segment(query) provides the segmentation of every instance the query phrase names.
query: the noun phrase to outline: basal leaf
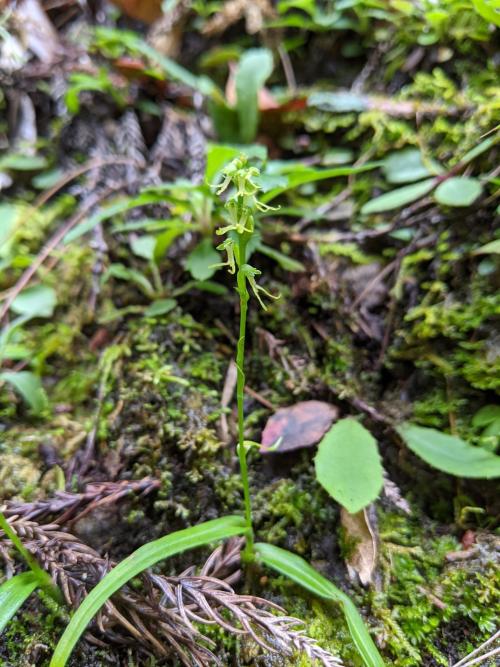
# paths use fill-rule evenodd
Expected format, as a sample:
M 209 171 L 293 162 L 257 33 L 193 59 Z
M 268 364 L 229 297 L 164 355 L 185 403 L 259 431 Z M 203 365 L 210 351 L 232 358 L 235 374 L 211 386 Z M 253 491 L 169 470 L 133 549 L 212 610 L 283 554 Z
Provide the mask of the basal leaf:
M 471 177 L 460 176 L 450 178 L 441 183 L 436 189 L 434 195 L 436 200 L 443 205 L 457 207 L 462 207 L 471 205 L 480 195 L 482 191 L 482 186 L 479 180 Z
M 356 647 L 361 656 L 366 667 L 384 667 L 384 663 L 356 607 L 350 598 L 327 579 L 320 574 L 299 556 L 281 548 L 265 543 L 257 543 L 255 547 L 256 552 L 264 564 L 290 579 L 315 595 L 324 599 L 336 601 L 341 603 L 351 636 Z
M 377 498 L 383 484 L 383 473 L 376 441 L 367 429 L 354 419 L 348 418 L 339 421 L 330 429 L 320 442 L 315 460 L 316 477 L 319 482 L 333 498 L 353 514 L 359 511 L 371 502 Z
M 9 383 L 22 397 L 31 408 L 35 414 L 39 414 L 47 407 L 48 403 L 47 397 L 41 383 L 40 378 L 31 372 L 27 371 L 5 371 L 0 374 L 0 380 Z
M 393 210 L 407 205 L 423 197 L 435 187 L 436 181 L 433 177 L 420 182 L 393 190 L 373 199 L 365 204 L 361 210 L 361 214 L 373 214 Z
M 142 546 L 122 561 L 101 580 L 91 591 L 78 608 L 58 643 L 50 663 L 50 667 L 64 667 L 74 647 L 89 623 L 106 601 L 121 587 L 136 576 L 159 561 L 186 550 L 191 549 L 219 540 L 242 534 L 247 530 L 243 517 L 232 515 L 210 521 L 182 530 L 178 531 Z
M 446 434 L 432 428 L 422 427 L 406 422 L 397 429 L 403 439 L 410 449 L 432 467 L 455 476 L 471 478 L 491 478 L 500 477 L 500 457 L 481 447 L 472 446 L 458 437 Z
M 272 72 L 273 68 L 273 57 L 270 49 L 260 48 L 246 50 L 239 62 L 235 78 L 237 102 L 236 106 L 239 120 L 239 133 L 241 142 L 248 143 L 254 140 L 257 130 L 259 116 L 258 99 L 258 93 Z
M 34 573 L 30 571 L 17 575 L 6 581 L 0 586 L 0 635 L 8 623 L 22 605 L 33 592 L 39 584 L 38 579 Z

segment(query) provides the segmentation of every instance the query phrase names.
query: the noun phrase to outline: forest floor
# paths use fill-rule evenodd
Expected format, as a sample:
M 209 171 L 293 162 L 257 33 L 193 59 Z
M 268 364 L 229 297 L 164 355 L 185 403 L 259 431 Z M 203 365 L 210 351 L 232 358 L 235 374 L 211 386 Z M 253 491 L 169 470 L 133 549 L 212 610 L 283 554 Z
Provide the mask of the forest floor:
M 431 466 L 409 449 L 395 429 L 405 421 L 454 435 L 492 454 L 500 439 L 500 388 L 498 190 L 499 59 L 497 29 L 473 3 L 443 0 L 436 2 L 163 2 L 164 16 L 155 2 L 106 4 L 30 0 L 5 9 L 0 32 L 0 316 L 0 504 L 50 502 L 58 492 L 82 493 L 95 483 L 145 481 L 148 494 L 131 493 L 62 526 L 100 554 L 118 562 L 142 544 L 173 531 L 242 509 L 235 441 L 237 435 L 234 354 L 238 333 L 238 303 L 231 276 L 214 268 L 221 204 L 209 186 L 221 166 L 241 150 L 261 166 L 263 188 L 280 208 L 265 215 L 252 261 L 262 272 L 261 283 L 278 298 L 264 311 L 251 299 L 247 340 L 246 435 L 257 443 L 275 410 L 312 400 L 335 406 L 339 415 L 359 418 L 377 441 L 386 476 L 382 495 L 352 522 L 315 479 L 315 441 L 297 449 L 249 453 L 255 525 L 258 538 L 300 554 L 354 599 L 386 664 L 397 667 L 452 666 L 498 630 L 498 488 L 492 480 L 450 475 Z M 305 632 L 348 665 L 362 665 L 339 607 L 301 593 L 295 585 L 262 569 L 247 587 L 305 622 Z M 0 638 L 0 666 L 46 665 L 68 619 L 65 613 L 42 596 L 30 597 Z M 140 641 L 101 637 L 94 627 L 96 642 L 80 641 L 70 665 L 174 665 L 176 660 L 145 653 Z M 255 643 L 209 628 L 222 665 L 311 665 L 307 656 L 270 657 Z M 203 564 L 209 549 L 180 555 L 157 566 L 168 575 Z M 3 542 L 6 577 L 23 568 Z M 392 200 L 376 200 L 392 191 Z

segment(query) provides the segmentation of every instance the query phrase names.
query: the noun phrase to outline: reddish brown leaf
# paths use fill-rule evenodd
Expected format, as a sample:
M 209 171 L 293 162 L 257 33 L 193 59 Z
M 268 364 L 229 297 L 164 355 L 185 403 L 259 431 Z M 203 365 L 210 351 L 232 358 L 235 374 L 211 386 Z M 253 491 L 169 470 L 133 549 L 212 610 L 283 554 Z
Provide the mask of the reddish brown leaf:
M 315 445 L 323 436 L 340 414 L 338 408 L 330 404 L 319 401 L 303 401 L 289 407 L 279 409 L 268 421 L 263 431 L 261 440 L 262 446 L 262 452 L 267 452 L 272 445 L 281 437 L 281 442 L 275 451 L 282 452 Z

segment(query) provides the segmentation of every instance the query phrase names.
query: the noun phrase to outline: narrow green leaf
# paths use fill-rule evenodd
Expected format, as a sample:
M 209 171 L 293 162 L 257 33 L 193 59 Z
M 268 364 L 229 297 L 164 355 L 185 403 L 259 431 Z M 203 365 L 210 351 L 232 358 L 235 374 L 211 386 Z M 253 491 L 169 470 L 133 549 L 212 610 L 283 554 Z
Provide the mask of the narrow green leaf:
M 329 430 L 320 442 L 315 459 L 316 478 L 331 496 L 353 514 L 359 511 L 378 497 L 383 484 L 383 473 L 376 441 L 367 429 L 354 419 L 348 418 L 339 421 Z
M 173 60 L 163 55 L 151 46 L 135 32 L 103 27 L 98 27 L 95 32 L 98 40 L 106 43 L 109 47 L 114 43 L 123 48 L 124 47 L 134 51 L 148 58 L 154 63 L 169 77 L 189 87 L 199 91 L 201 94 L 213 97 L 217 99 L 223 99 L 223 95 L 214 82 L 209 78 L 205 76 L 196 76 Z
M 464 155 L 460 161 L 460 164 L 464 165 L 470 162 L 477 157 L 494 145 L 498 140 L 496 136 L 492 136 L 485 139 Z
M 436 189 L 434 195 L 437 202 L 443 205 L 457 207 L 463 207 L 471 205 L 480 195 L 482 191 L 482 186 L 479 180 L 471 177 L 460 176 L 450 178 L 441 183 Z
M 470 478 L 493 478 L 500 477 L 500 457 L 481 447 L 472 446 L 458 437 L 446 434 L 431 428 L 417 426 L 410 423 L 406 423 L 397 428 L 398 432 L 411 450 L 430 465 L 437 469 L 456 476 Z
M 270 50 L 263 48 L 250 49 L 243 54 L 239 62 L 235 78 L 237 101 L 236 105 L 239 121 L 239 130 L 240 140 L 244 143 L 248 143 L 254 140 L 256 135 L 259 117 L 258 98 L 258 93 L 272 72 L 273 68 L 273 58 Z
M 8 623 L 22 605 L 37 587 L 39 583 L 36 575 L 32 572 L 27 572 L 17 575 L 6 581 L 0 587 L 0 633 L 2 633 Z
M 242 534 L 247 530 L 243 517 L 232 515 L 203 523 L 193 527 L 178 531 L 142 546 L 122 561 L 101 580 L 92 590 L 75 613 L 57 645 L 50 663 L 50 667 L 64 667 L 74 647 L 89 623 L 105 602 L 121 587 L 136 576 L 159 561 L 186 550 L 191 549 L 219 540 Z
M 111 277 L 135 284 L 141 289 L 146 296 L 151 297 L 154 295 L 154 289 L 150 282 L 140 271 L 127 267 L 120 263 L 115 263 L 110 265 L 102 277 L 103 284 L 107 282 Z
M 0 159 L 0 169 L 10 169 L 16 171 L 32 171 L 44 168 L 47 164 L 46 160 L 43 156 L 31 155 L 27 155 L 11 153 L 6 155 Z
M 39 377 L 28 371 L 5 371 L 0 374 L 0 380 L 9 383 L 22 397 L 29 405 L 35 414 L 40 414 L 48 406 L 48 400 Z
M 361 213 L 366 215 L 378 213 L 396 209 L 407 205 L 421 198 L 433 189 L 436 185 L 436 181 L 433 177 L 420 182 L 393 190 L 373 199 L 365 204 L 361 209 Z
M 286 191 L 300 186 L 300 185 L 332 178 L 351 175 L 371 170 L 379 166 L 380 163 L 373 162 L 358 166 L 335 167 L 330 169 L 317 169 L 310 167 L 299 166 L 294 170 L 287 174 L 287 184 L 270 190 L 264 193 L 260 198 L 264 203 L 267 203 Z
M 259 243 L 256 249 L 261 253 L 276 261 L 285 271 L 296 272 L 303 272 L 306 270 L 304 265 L 300 262 L 292 258 L 291 258 L 272 247 Z
M 331 92 L 327 91 L 325 92 L 315 92 L 309 95 L 307 103 L 308 106 L 335 113 L 360 112 L 369 109 L 369 98 L 365 95 L 348 91 Z
M 265 543 L 256 543 L 255 551 L 264 564 L 290 579 L 315 595 L 324 599 L 332 600 L 341 603 L 351 636 L 356 647 L 362 657 L 366 667 L 384 667 L 384 663 L 356 607 L 350 598 L 331 582 L 320 574 L 299 556 L 281 548 Z
M 64 236 L 63 243 L 67 244 L 75 240 L 85 234 L 93 230 L 98 224 L 127 211 L 137 207 L 159 202 L 163 201 L 163 194 L 158 192 L 145 192 L 135 197 L 119 198 L 98 211 L 94 214 L 76 226 Z

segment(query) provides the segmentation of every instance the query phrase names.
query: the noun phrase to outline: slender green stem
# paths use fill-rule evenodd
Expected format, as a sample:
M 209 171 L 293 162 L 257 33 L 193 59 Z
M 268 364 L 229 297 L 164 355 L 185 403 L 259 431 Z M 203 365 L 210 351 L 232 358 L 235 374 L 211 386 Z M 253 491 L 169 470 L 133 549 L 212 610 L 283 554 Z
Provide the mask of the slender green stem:
M 238 423 L 238 453 L 244 498 L 245 516 L 247 527 L 246 543 L 243 555 L 246 560 L 252 560 L 254 553 L 254 540 L 249 480 L 248 475 L 247 456 L 244 441 L 244 396 L 245 376 L 244 369 L 245 347 L 248 302 L 249 296 L 246 284 L 246 277 L 242 269 L 246 261 L 246 246 L 248 239 L 247 234 L 240 234 L 239 241 L 237 284 L 240 300 L 240 323 L 236 362 L 237 368 L 237 401 Z

